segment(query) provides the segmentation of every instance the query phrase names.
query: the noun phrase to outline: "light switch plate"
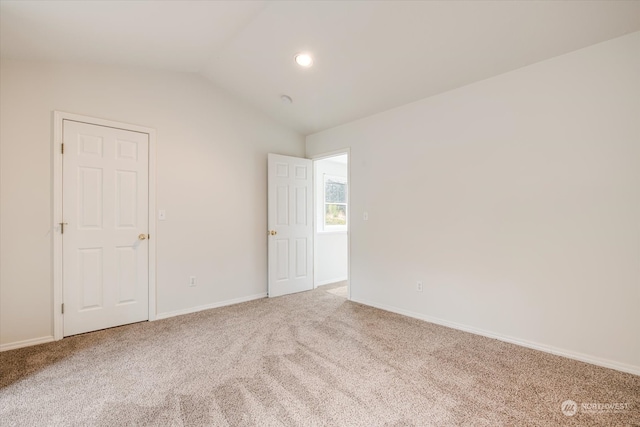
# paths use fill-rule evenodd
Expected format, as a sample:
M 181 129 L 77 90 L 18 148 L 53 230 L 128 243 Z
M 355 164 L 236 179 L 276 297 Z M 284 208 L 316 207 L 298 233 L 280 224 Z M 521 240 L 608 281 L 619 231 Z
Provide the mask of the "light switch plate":
M 164 210 L 159 210 L 158 213 L 158 220 L 162 220 L 160 221 L 166 220 L 166 211 Z

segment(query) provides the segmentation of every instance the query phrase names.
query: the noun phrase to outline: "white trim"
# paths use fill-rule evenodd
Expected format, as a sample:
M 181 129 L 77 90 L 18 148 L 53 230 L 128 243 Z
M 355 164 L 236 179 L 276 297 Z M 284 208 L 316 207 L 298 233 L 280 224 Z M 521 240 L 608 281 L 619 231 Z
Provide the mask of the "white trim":
M 333 279 L 330 279 L 318 282 L 317 284 L 316 282 L 316 287 L 326 285 L 344 281 L 348 281 L 348 276 L 344 276 L 346 277 L 341 277 Z
M 383 304 L 373 303 L 374 302 L 358 299 L 352 299 L 352 301 L 386 311 L 395 313 L 432 323 L 482 336 L 552 354 L 587 363 L 636 375 L 640 375 L 640 366 L 636 366 L 618 362 L 552 346 L 529 341 L 491 332 L 481 329 L 458 323 L 445 320 Z
M 192 307 L 185 309 L 162 313 L 157 313 L 156 320 L 164 319 L 187 314 L 198 312 L 200 311 L 228 306 L 259 299 L 266 298 L 268 293 L 264 292 L 265 293 L 256 294 L 245 297 L 235 298 L 237 299 L 228 300 L 200 306 Z
M 53 116 L 53 124 L 52 153 L 53 151 L 52 180 L 53 186 L 52 193 L 53 215 L 52 222 L 53 237 L 52 241 L 53 287 L 52 291 L 53 295 L 52 299 L 53 305 L 52 315 L 53 335 L 55 340 L 63 339 L 63 316 L 60 309 L 63 299 L 62 274 L 62 240 L 60 232 L 60 224 L 62 221 L 62 159 L 61 146 L 63 139 L 62 113 L 54 111 Z
M 318 198 L 316 193 L 317 189 L 316 181 L 317 169 L 317 164 L 316 159 L 312 159 L 312 183 L 313 189 L 312 193 L 313 203 L 312 223 L 313 229 L 313 289 L 317 289 L 318 285 L 316 282 L 317 278 L 318 265 L 317 258 L 318 251 L 317 238 L 318 234 L 317 213 L 318 206 L 317 199 Z
M 0 352 L 2 352 L 16 349 L 26 347 L 42 344 L 54 341 L 54 336 L 46 336 L 43 337 L 31 339 L 10 343 L 0 345 Z
M 347 164 L 349 163 L 350 151 L 350 147 L 346 147 L 348 148 L 339 149 L 327 152 L 319 153 L 308 158 L 315 161 L 317 160 L 321 160 L 339 156 L 345 154 L 347 154 L 348 158 Z
M 148 134 L 149 138 L 149 161 L 148 166 L 149 182 L 149 233 L 149 270 L 148 274 L 149 286 L 149 320 L 155 320 L 157 307 L 156 300 L 156 161 L 156 129 L 136 125 L 58 111 L 53 111 L 53 133 L 52 144 L 53 156 L 52 177 L 53 187 L 52 191 L 53 215 L 52 222 L 53 238 L 53 335 L 55 340 L 63 339 L 63 317 L 60 308 L 63 301 L 62 266 L 62 241 L 59 223 L 63 222 L 62 213 L 62 156 L 60 148 L 63 140 L 63 120 L 69 120 Z
M 156 133 L 155 129 L 147 128 L 147 132 L 149 136 L 148 169 L 148 181 L 149 185 L 148 200 L 149 217 L 148 221 L 149 247 L 148 257 L 149 261 L 148 278 L 149 283 L 148 300 L 148 320 L 153 321 L 157 319 L 156 264 L 157 233 L 156 222 L 157 217 L 156 194 L 156 184 L 157 180 L 156 171 Z
M 313 280 L 315 288 L 322 285 L 316 282 L 317 260 L 317 235 L 320 234 L 317 229 L 316 219 L 317 215 L 317 198 L 315 193 L 316 185 L 315 181 L 316 171 L 316 161 L 347 154 L 347 225 L 346 229 L 347 237 L 347 295 L 347 299 L 351 300 L 351 290 L 350 279 L 351 241 L 350 236 L 351 220 L 350 216 L 351 210 L 351 156 L 350 147 L 316 154 L 309 157 L 313 162 L 313 186 L 314 190 L 313 205 L 313 221 L 314 237 L 313 241 L 314 251 L 313 259 L 314 275 Z M 346 231 L 340 231 L 341 234 Z

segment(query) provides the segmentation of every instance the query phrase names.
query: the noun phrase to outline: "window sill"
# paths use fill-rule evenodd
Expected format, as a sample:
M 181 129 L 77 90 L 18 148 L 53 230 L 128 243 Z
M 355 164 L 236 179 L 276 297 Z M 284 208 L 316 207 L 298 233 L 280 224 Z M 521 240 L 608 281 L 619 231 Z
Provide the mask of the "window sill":
M 316 234 L 321 235 L 343 234 L 348 234 L 348 230 L 336 230 L 334 231 L 317 231 Z

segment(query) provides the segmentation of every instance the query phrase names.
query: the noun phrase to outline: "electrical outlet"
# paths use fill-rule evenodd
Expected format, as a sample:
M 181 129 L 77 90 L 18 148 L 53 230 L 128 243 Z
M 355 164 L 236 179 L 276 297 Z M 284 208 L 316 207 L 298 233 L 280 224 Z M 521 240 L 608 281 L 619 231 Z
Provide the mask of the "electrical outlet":
M 196 276 L 190 276 L 189 281 L 189 287 L 195 287 L 197 283 Z
M 423 290 L 423 282 L 421 281 L 417 281 L 416 286 L 416 291 L 418 292 L 422 292 Z

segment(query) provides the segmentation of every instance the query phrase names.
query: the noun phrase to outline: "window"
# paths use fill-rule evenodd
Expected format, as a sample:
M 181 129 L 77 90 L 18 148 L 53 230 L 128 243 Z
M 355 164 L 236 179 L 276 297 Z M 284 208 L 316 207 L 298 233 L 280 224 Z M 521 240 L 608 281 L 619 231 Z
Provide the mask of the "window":
M 346 231 L 347 221 L 347 191 L 346 178 L 324 175 L 324 231 Z

